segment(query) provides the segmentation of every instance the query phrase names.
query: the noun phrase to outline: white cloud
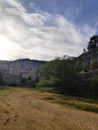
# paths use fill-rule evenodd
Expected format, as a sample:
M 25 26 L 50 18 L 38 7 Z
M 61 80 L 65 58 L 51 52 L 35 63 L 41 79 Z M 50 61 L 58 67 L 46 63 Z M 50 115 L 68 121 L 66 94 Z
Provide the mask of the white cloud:
M 96 30 L 91 28 L 87 25 L 82 25 L 84 26 L 80 27 L 72 23 L 64 17 L 60 15 L 53 15 L 46 12 L 39 11 L 35 13 L 31 13 L 29 14 L 19 1 L 15 0 L 0 0 L 0 20 L 1 18 L 0 25 L 0 47 L 1 45 L 0 53 L 1 57 L 0 58 L 3 59 L 11 60 L 19 58 L 25 58 L 40 59 L 49 60 L 55 58 L 56 56 L 71 55 L 75 56 L 81 53 L 82 51 L 83 46 L 85 46 L 84 43 L 86 43 L 91 35 L 95 34 Z M 30 6 L 34 6 L 35 9 L 35 4 L 30 4 Z

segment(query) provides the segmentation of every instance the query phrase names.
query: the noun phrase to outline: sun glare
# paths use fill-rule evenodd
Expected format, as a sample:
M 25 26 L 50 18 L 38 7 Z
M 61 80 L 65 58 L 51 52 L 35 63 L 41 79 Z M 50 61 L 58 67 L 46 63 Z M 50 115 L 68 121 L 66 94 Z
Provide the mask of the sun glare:
M 9 42 L 4 36 L 0 36 L 0 60 L 7 60 L 8 58 L 8 54 L 9 56 L 8 52 Z

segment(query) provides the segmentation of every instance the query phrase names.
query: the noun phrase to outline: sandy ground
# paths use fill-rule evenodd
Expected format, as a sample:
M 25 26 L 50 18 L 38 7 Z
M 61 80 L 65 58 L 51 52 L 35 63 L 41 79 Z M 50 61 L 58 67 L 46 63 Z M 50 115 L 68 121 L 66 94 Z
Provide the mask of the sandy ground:
M 1 93 L 0 96 L 0 130 L 98 130 L 98 114 L 87 112 L 76 110 L 74 109 L 64 108 L 56 104 L 52 104 L 47 102 L 48 101 L 41 100 L 41 96 L 39 92 L 32 91 L 27 89 L 15 89 L 17 90 L 6 93 Z

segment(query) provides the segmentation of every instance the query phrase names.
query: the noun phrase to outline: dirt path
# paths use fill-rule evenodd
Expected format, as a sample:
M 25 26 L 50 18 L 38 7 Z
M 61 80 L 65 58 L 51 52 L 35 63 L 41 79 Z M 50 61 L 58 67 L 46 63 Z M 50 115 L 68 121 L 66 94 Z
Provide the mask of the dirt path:
M 39 93 L 36 92 L 36 94 L 32 91 L 24 89 L 25 90 L 20 89 L 17 91 L 6 94 L 1 94 L 0 97 L 0 130 L 98 130 L 98 115 L 93 113 L 81 111 L 76 110 L 67 108 L 62 108 L 61 106 L 54 104 L 49 103 L 46 101 L 41 100 L 39 97 Z

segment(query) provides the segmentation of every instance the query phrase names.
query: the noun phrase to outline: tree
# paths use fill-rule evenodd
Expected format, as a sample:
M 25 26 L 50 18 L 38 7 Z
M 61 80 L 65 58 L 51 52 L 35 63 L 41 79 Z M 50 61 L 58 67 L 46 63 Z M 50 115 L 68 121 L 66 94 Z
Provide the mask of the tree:
M 87 48 L 90 52 L 90 50 L 94 50 L 97 46 L 98 40 L 98 36 L 96 35 L 95 35 L 91 37 L 89 43 L 88 41 L 88 46 Z
M 39 79 L 39 84 L 44 85 L 44 87 L 46 82 L 46 86 L 50 86 L 50 85 L 56 89 L 54 90 L 56 90 L 61 93 L 65 93 L 70 94 L 75 93 L 77 91 L 78 87 L 77 88 L 79 81 L 78 83 L 79 79 L 78 70 L 76 66 L 75 60 L 74 60 L 70 58 L 66 59 L 61 59 L 63 60 L 57 59 L 53 61 L 51 61 L 41 66 L 40 70 L 41 76 L 40 81 Z
M 83 51 L 84 55 L 86 53 L 86 49 L 84 47 Z

